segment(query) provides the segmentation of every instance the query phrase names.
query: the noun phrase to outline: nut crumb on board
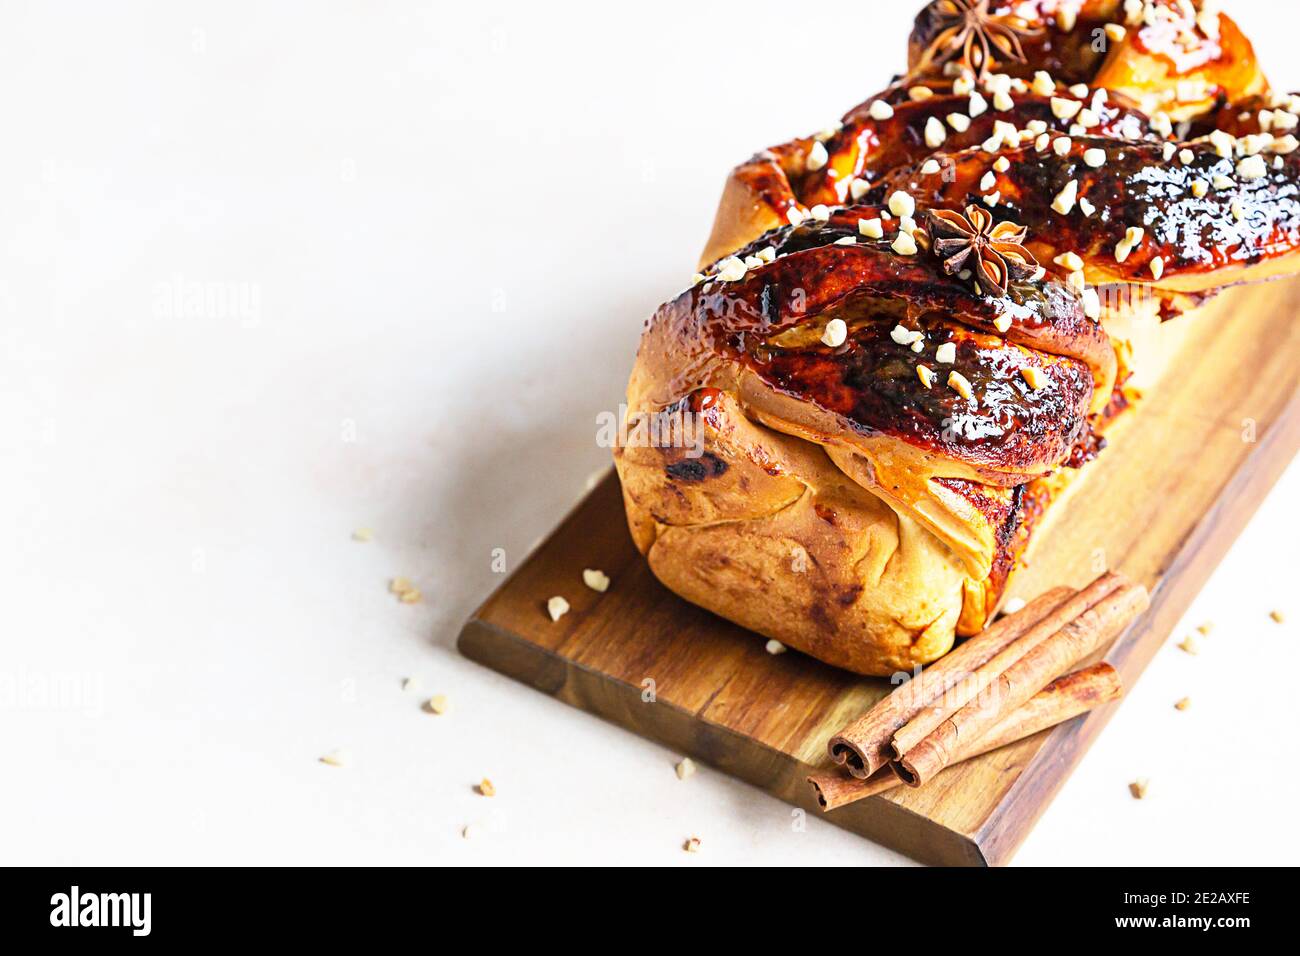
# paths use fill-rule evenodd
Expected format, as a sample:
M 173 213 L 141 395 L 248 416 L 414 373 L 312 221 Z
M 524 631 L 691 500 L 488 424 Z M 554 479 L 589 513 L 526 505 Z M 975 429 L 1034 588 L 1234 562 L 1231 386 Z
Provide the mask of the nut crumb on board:
M 698 852 L 701 845 L 701 841 L 698 837 L 692 836 L 685 841 L 683 845 L 683 850 L 689 853 L 694 853 Z
M 1196 628 L 1197 632 L 1204 636 L 1209 636 L 1214 628 L 1214 623 L 1211 621 L 1206 621 Z
M 1174 706 L 1178 711 L 1185 711 L 1190 707 L 1191 703 L 1190 697 L 1184 697 L 1176 702 Z
M 441 715 L 447 713 L 450 709 L 450 703 L 448 698 L 444 695 L 435 695 L 426 702 L 425 706 L 428 712 L 437 715 Z
M 373 538 L 373 529 L 363 527 L 355 530 L 352 534 L 353 540 L 360 542 L 370 542 Z
M 695 773 L 697 768 L 694 762 L 689 757 L 685 757 L 679 763 L 675 765 L 675 770 L 677 778 L 683 780 Z
M 420 684 L 418 677 L 408 677 L 403 679 L 402 684 L 402 690 L 406 691 L 419 690 Z
M 1186 653 L 1193 655 L 1198 655 L 1200 647 L 1194 636 L 1188 635 L 1177 646 Z
M 1280 610 L 1274 609 L 1276 610 L 1271 611 L 1269 617 L 1275 622 L 1279 624 L 1285 623 L 1285 614 Z
M 603 593 L 609 588 L 610 582 L 610 578 L 601 570 L 588 568 L 583 570 L 583 580 L 587 587 L 595 591 Z
M 547 602 L 547 611 L 550 617 L 553 622 L 557 621 L 570 610 L 570 606 L 566 599 L 561 596 L 553 596 Z
M 496 792 L 494 785 L 489 779 L 485 777 L 475 787 L 476 792 L 485 797 L 491 797 L 495 796 Z
M 1134 799 L 1144 799 L 1149 787 L 1149 778 L 1140 778 L 1129 784 L 1130 793 Z

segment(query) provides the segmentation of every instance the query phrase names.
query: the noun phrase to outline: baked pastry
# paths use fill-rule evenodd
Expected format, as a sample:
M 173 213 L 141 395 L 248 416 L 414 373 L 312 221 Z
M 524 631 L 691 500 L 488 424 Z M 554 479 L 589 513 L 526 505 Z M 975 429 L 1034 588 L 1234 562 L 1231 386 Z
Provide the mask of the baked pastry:
M 1291 273 L 1300 239 L 1300 163 L 1292 98 L 1270 96 L 1246 41 L 1227 18 L 1183 2 L 1129 4 L 1130 29 L 1122 3 L 936 0 L 919 15 L 909 51 L 910 75 L 847 114 L 837 128 L 769 150 L 737 169 L 727 184 L 697 283 L 661 307 L 647 324 L 628 388 L 628 438 L 615 451 L 631 532 L 657 578 L 687 600 L 830 663 L 863 674 L 883 675 L 932 661 L 993 616 L 1035 527 L 1074 474 L 1104 448 L 1104 433 L 1135 397 L 1126 386 L 1135 358 L 1117 329 L 1143 309 L 1170 315 L 1225 285 Z M 1242 97 L 1257 119 L 1175 89 L 1190 76 L 1214 92 L 1215 103 Z M 1095 23 L 1113 43 L 1103 57 L 1072 34 Z M 1138 101 L 1176 109 L 1190 141 L 1175 143 L 1175 116 L 1143 112 Z M 1151 68 L 1152 51 L 1176 40 L 1186 57 Z M 1104 76 L 1124 78 L 1124 93 L 1076 85 Z M 1043 63 L 1064 74 L 1068 84 L 1047 75 Z

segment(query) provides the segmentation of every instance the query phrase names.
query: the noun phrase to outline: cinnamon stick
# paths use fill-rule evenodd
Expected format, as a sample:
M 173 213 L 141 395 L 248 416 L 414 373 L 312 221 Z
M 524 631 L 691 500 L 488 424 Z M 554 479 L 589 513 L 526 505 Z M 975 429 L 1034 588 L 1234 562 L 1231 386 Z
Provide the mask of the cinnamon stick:
M 895 767 L 896 772 L 910 786 L 921 786 L 958 757 L 967 741 L 976 741 L 983 737 L 1006 716 L 1020 707 L 1055 675 L 1067 670 L 1083 658 L 1104 647 L 1149 605 L 1146 589 L 1136 584 L 1126 584 L 1048 638 L 1040 643 L 996 677 L 985 694 L 962 707 L 945 720 L 918 744 L 905 750 Z
M 1015 640 L 990 657 L 965 680 L 948 692 L 930 708 L 919 711 L 894 733 L 891 740 L 891 759 L 896 760 L 908 753 L 953 714 L 981 695 L 995 679 L 1028 653 L 1126 584 L 1128 580 L 1115 572 L 1107 572 L 1060 604 Z M 1068 669 L 1068 665 L 1045 676 L 1033 690 L 1037 690 Z
M 1116 670 L 1109 664 L 1102 662 L 1058 678 L 1020 707 L 1006 716 L 978 740 L 965 743 L 951 762 L 955 764 L 981 755 L 1026 738 L 1104 704 L 1118 699 L 1122 694 L 1122 684 Z M 880 769 L 865 781 L 833 769 L 807 777 L 822 810 L 829 811 L 902 785 L 904 781 L 891 766 Z
M 891 756 L 889 743 L 896 731 L 974 672 L 1006 647 L 1021 637 L 1071 596 L 1071 589 L 1062 587 L 1044 593 L 1015 614 L 1006 616 L 935 663 L 930 665 L 916 678 L 900 685 L 863 715 L 831 738 L 827 747 L 830 757 L 856 778 L 864 779 L 886 766 Z

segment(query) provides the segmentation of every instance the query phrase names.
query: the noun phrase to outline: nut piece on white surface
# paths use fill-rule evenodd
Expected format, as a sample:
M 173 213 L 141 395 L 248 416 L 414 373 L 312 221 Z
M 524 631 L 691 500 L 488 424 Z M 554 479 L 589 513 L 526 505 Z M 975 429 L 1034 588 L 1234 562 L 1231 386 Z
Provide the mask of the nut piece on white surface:
M 485 777 L 475 787 L 476 792 L 482 796 L 487 797 L 493 797 L 496 793 L 495 787 L 489 779 Z
M 587 587 L 595 591 L 603 593 L 606 592 L 610 584 L 610 578 L 602 571 L 598 569 L 584 569 L 582 576 L 583 580 Z
M 1189 654 L 1194 656 L 1199 653 L 1199 644 L 1193 635 L 1188 635 L 1177 645 L 1180 649 Z
M 1276 623 L 1281 624 L 1285 622 L 1285 614 L 1280 610 L 1276 609 L 1271 611 L 1269 617 Z
M 571 609 L 569 603 L 563 596 L 554 596 L 547 601 L 547 611 L 553 622 L 558 620 Z
M 787 649 L 785 645 L 775 639 L 771 639 L 766 642 L 765 648 L 768 653 L 772 655 L 778 655 L 784 653 Z
M 367 527 L 355 529 L 352 535 L 353 540 L 360 542 L 370 542 L 373 538 L 373 530 Z
M 1212 621 L 1206 621 L 1196 628 L 1197 632 L 1204 636 L 1209 636 L 1213 630 L 1215 625 Z
M 1149 787 L 1149 778 L 1138 778 L 1137 780 L 1129 784 L 1130 792 L 1134 799 L 1144 799 Z
M 437 715 L 441 715 L 450 711 L 450 703 L 448 698 L 444 695 L 435 695 L 427 701 L 425 707 L 431 713 Z
M 1191 703 L 1190 697 L 1184 697 L 1175 703 L 1174 708 L 1180 711 L 1185 711 L 1190 707 Z
M 396 577 L 390 580 L 389 589 L 402 603 L 409 604 L 419 603 L 422 596 L 418 588 L 414 586 L 409 579 L 402 577 Z
M 474 838 L 479 833 L 479 828 L 473 824 L 466 824 L 462 829 L 462 837 L 467 840 Z
M 675 765 L 675 773 L 679 780 L 684 780 L 693 775 L 696 771 L 696 765 L 689 757 L 685 757 L 680 762 Z
M 416 677 L 408 677 L 403 679 L 402 684 L 402 690 L 406 691 L 417 690 L 420 686 L 420 680 Z
M 320 762 L 329 766 L 338 767 L 345 767 L 352 761 L 349 752 L 343 749 L 337 749 L 319 758 Z
M 697 853 L 701 845 L 701 841 L 698 837 L 692 836 L 685 841 L 683 845 L 683 850 L 689 853 Z

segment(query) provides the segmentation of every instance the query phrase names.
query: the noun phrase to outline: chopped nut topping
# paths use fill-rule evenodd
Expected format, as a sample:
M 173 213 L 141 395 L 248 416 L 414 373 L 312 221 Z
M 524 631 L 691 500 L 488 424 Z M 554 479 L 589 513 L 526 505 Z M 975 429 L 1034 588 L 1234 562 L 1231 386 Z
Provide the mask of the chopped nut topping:
M 913 86 L 908 91 L 908 95 L 911 100 L 915 102 L 920 102 L 928 100 L 934 96 L 934 92 L 930 88 L 922 86 Z
M 1084 153 L 1084 161 L 1089 167 L 1098 168 L 1104 166 L 1107 160 L 1107 155 L 1104 149 L 1096 148 L 1089 148 Z
M 1146 796 L 1149 786 L 1149 778 L 1140 778 L 1128 785 L 1132 796 L 1136 799 L 1142 799 Z
M 910 346 L 919 341 L 924 340 L 924 333 L 918 330 L 910 330 L 900 324 L 891 331 L 891 338 L 896 344 Z
M 891 212 L 897 216 L 914 216 L 916 205 L 914 198 L 909 193 L 900 190 L 895 192 L 889 197 L 888 206 Z
M 994 95 L 993 104 L 995 110 L 1005 112 L 1014 108 L 1014 101 L 1008 93 L 1003 92 L 999 92 Z
M 570 610 L 570 606 L 566 599 L 561 596 L 554 596 L 549 599 L 547 603 L 547 611 L 553 622 L 557 621 Z
M 1078 191 L 1078 184 L 1077 180 L 1071 180 L 1061 192 L 1053 200 L 1052 207 L 1055 211 L 1063 215 L 1068 215 L 1073 209 L 1077 199 Z
M 1018 370 L 1031 390 L 1038 390 L 1044 387 L 1047 383 L 1047 379 L 1042 370 L 1034 366 L 1023 366 Z
M 920 381 L 925 388 L 930 389 L 936 379 L 935 373 L 924 365 L 917 365 L 917 374 Z
M 431 714 L 440 715 L 447 713 L 450 709 L 450 703 L 448 699 L 445 695 L 435 695 L 427 701 L 425 707 Z
M 489 779 L 485 777 L 480 782 L 475 789 L 481 796 L 488 797 L 493 797 L 496 793 L 495 787 Z
M 817 204 L 812 207 L 809 212 L 810 216 L 815 220 L 821 222 L 825 222 L 829 220 L 830 212 L 829 208 L 823 204 Z
M 1039 70 L 1035 72 L 1031 88 L 1034 93 L 1041 96 L 1049 96 L 1055 92 L 1056 88 L 1056 83 L 1048 72 Z
M 998 158 L 993 167 L 997 172 L 1006 173 L 1010 168 L 1010 161 L 1004 156 Z
M 940 172 L 942 168 L 939 162 L 934 159 L 928 159 L 922 166 L 920 171 L 924 175 L 934 175 Z
M 873 219 L 862 219 L 858 221 L 858 227 L 860 234 L 868 238 L 879 239 L 883 238 L 883 222 L 878 218 Z
M 739 281 L 745 277 L 747 270 L 743 261 L 735 256 L 731 256 L 719 263 L 716 277 L 722 281 L 727 282 Z
M 935 149 L 942 145 L 946 138 L 946 131 L 942 122 L 937 118 L 932 116 L 927 120 L 924 131 L 924 141 L 929 148 Z
M 1223 174 L 1215 174 L 1212 180 L 1214 188 L 1220 190 L 1228 190 L 1234 188 L 1236 184 L 1233 179 Z
M 940 345 L 936 348 L 935 355 L 936 361 L 942 364 L 951 364 L 955 362 L 956 354 L 956 344 L 951 342 L 947 342 Z
M 988 108 L 988 104 L 984 97 L 977 91 L 973 91 L 971 95 L 968 111 L 970 118 L 976 118 L 986 112 Z
M 1073 142 L 1069 137 L 1063 136 L 1055 139 L 1053 143 L 1053 149 L 1056 154 L 1063 157 L 1067 155 L 1072 148 Z
M 418 603 L 422 597 L 421 592 L 407 579 L 403 577 L 396 577 L 389 582 L 389 591 L 395 595 L 402 603 L 409 604 Z
M 1150 270 L 1155 280 L 1160 280 L 1163 276 L 1165 265 L 1163 257 L 1157 256 L 1150 261 Z
M 697 769 L 696 765 L 690 757 L 685 757 L 675 765 L 675 771 L 676 775 L 679 780 L 684 780 L 695 774 Z
M 1113 42 L 1118 43 L 1123 41 L 1127 35 L 1127 30 L 1123 25 L 1115 23 L 1107 23 L 1104 28 L 1105 35 Z
M 946 121 L 953 130 L 959 133 L 964 133 L 968 131 L 971 124 L 971 120 L 969 116 L 958 113 L 951 113 L 946 116 Z
M 894 109 L 890 104 L 883 100 L 876 100 L 870 106 L 868 111 L 871 118 L 880 121 L 886 120 L 892 118 L 894 114 Z
M 1202 198 L 1207 195 L 1209 188 L 1209 184 L 1203 179 L 1198 179 L 1191 182 L 1191 188 L 1193 196 L 1197 198 Z
M 1073 252 L 1067 252 L 1056 257 L 1053 262 L 1071 272 L 1081 271 L 1084 267 L 1084 263 L 1080 256 Z
M 997 179 L 996 174 L 990 170 L 984 176 L 981 180 L 979 186 L 981 190 L 986 192 L 990 190 L 996 185 Z
M 797 206 L 791 206 L 787 211 L 787 218 L 792 226 L 798 226 L 804 221 L 805 215 Z
M 824 344 L 832 348 L 837 348 L 843 345 L 847 337 L 847 325 L 842 319 L 835 318 L 828 322 L 821 339 Z
M 610 583 L 610 579 L 603 571 L 596 569 L 585 569 L 582 573 L 583 580 L 587 587 L 595 591 L 603 593 L 608 590 Z
M 1095 289 L 1090 288 L 1083 290 L 1081 296 L 1083 309 L 1086 316 L 1094 321 L 1099 319 L 1101 314 L 1101 305 L 1099 296 Z
M 1012 316 L 1008 313 L 1004 313 L 995 318 L 993 324 L 996 330 L 1000 333 L 1006 333 L 1009 329 L 1012 323 Z
M 810 171 L 816 171 L 821 169 L 828 163 L 829 156 L 825 146 L 821 141 L 815 141 L 808 154 L 806 162 L 806 168 Z
M 900 255 L 915 255 L 918 251 L 918 247 L 916 242 L 910 234 L 900 231 L 891 246 L 894 252 Z
M 970 400 L 972 396 L 972 388 L 970 382 L 962 375 L 959 372 L 951 371 L 947 380 L 948 385 L 965 399 Z
M 833 244 L 843 246 L 856 245 L 857 242 L 856 237 L 850 236 L 846 236 L 835 240 Z
M 1077 100 L 1058 97 L 1053 97 L 1050 102 L 1051 108 L 1054 116 L 1060 120 L 1068 120 L 1073 118 L 1083 109 L 1083 104 Z
M 1078 205 L 1081 212 L 1087 217 L 1093 216 L 1096 211 L 1096 207 L 1085 197 L 1080 197 L 1078 201 Z
M 1256 155 L 1247 157 L 1239 162 L 1236 169 L 1238 175 L 1242 180 L 1251 181 L 1263 178 L 1267 175 L 1267 164 L 1261 156 Z

